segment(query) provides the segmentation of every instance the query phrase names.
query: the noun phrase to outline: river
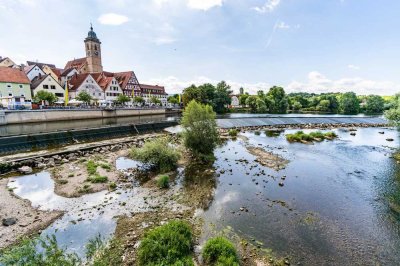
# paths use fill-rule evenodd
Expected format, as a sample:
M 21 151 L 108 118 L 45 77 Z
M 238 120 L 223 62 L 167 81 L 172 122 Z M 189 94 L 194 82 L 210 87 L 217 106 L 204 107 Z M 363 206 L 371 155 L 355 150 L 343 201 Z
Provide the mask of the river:
M 204 182 L 195 182 L 198 189 L 202 186 L 214 191 L 197 212 L 204 221 L 202 241 L 211 235 L 228 228 L 237 235 L 254 243 L 267 251 L 271 250 L 276 256 L 289 257 L 293 264 L 310 265 L 400 265 L 400 217 L 388 208 L 388 198 L 400 193 L 399 182 L 400 168 L 390 156 L 399 144 L 399 135 L 396 129 L 378 128 L 359 128 L 354 137 L 346 130 L 334 130 L 340 138 L 311 145 L 287 142 L 284 135 L 294 130 L 287 130 L 279 135 L 271 137 L 263 132 L 259 135 L 249 131 L 243 134 L 247 139 L 228 140 L 215 151 L 216 160 L 214 166 L 216 175 L 206 176 L 196 172 Z M 137 185 L 129 190 L 118 190 L 114 192 L 101 192 L 74 199 L 65 199 L 54 194 L 54 184 L 48 172 L 42 172 L 36 175 L 17 177 L 10 180 L 10 186 L 15 187 L 14 192 L 21 197 L 31 200 L 34 206 L 44 209 L 57 209 L 66 211 L 66 215 L 48 228 L 42 234 L 55 234 L 60 243 L 69 247 L 70 251 L 81 252 L 87 240 L 99 234 L 110 236 L 116 227 L 116 215 L 129 214 L 148 210 L 153 203 L 144 203 L 145 189 Z M 289 160 L 287 167 L 278 171 L 260 165 L 246 148 L 249 145 L 271 151 Z M 193 173 L 180 169 L 174 188 L 193 186 Z M 116 164 L 119 169 L 135 167 L 137 163 L 120 157 Z M 388 142 L 386 138 L 393 138 L 394 142 Z M 121 201 L 128 203 L 122 207 Z

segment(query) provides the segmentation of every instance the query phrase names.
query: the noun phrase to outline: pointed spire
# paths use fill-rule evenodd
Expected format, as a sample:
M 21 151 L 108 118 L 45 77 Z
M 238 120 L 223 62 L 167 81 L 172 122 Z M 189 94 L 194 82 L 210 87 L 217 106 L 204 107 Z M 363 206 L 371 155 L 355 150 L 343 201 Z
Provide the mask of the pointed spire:
M 90 30 L 93 31 L 92 21 L 90 24 Z

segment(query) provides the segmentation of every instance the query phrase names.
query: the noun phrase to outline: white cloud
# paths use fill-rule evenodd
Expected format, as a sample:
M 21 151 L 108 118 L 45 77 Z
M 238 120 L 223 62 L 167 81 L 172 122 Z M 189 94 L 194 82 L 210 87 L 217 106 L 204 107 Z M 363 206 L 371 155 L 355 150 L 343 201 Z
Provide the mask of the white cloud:
M 253 7 L 252 9 L 260 13 L 264 13 L 271 12 L 280 4 L 281 0 L 267 0 L 265 4 L 259 7 Z
M 276 24 L 276 27 L 280 29 L 289 29 L 292 27 L 284 22 L 279 22 L 281 23 Z
M 360 67 L 356 65 L 351 64 L 350 63 L 347 67 L 352 70 L 360 70 Z
M 102 14 L 98 19 L 98 20 L 101 24 L 108 25 L 121 25 L 129 21 L 129 18 L 123 15 L 118 14 L 114 13 L 109 13 L 105 14 Z
M 185 1 L 180 0 L 185 3 L 188 8 L 193 9 L 197 9 L 206 11 L 214 7 L 221 6 L 223 5 L 224 0 L 183 0 Z M 165 4 L 172 4 L 178 2 L 177 0 L 153 0 L 153 2 L 157 5 L 155 6 L 161 7 Z
M 308 74 L 308 79 L 306 82 L 292 81 L 286 88 L 288 92 L 300 92 L 298 91 L 319 93 L 328 92 L 342 92 L 353 91 L 359 94 L 366 95 L 370 94 L 387 95 L 391 95 L 396 93 L 400 91 L 400 85 L 393 82 L 387 81 L 377 81 L 366 79 L 361 78 L 361 77 L 343 78 L 336 80 L 332 80 L 328 78 L 322 74 L 316 71 L 313 71 Z

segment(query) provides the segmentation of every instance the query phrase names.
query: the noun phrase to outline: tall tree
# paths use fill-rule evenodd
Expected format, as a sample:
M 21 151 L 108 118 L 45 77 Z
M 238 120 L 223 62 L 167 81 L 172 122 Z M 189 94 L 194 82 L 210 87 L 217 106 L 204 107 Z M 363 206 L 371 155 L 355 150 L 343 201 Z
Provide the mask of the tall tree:
M 381 96 L 375 95 L 369 95 L 366 100 L 366 105 L 365 107 L 366 113 L 371 114 L 375 114 L 382 113 L 384 109 L 384 100 Z
M 221 82 L 217 84 L 216 89 L 213 100 L 213 104 L 214 110 L 218 113 L 222 113 L 226 112 L 227 108 L 228 107 L 226 106 L 231 104 L 231 100 L 230 95 L 232 93 L 231 86 L 227 85 L 225 81 L 221 81 Z
M 348 92 L 341 95 L 339 103 L 340 105 L 340 109 L 341 113 L 346 114 L 357 114 L 359 113 L 360 105 L 359 101 L 355 93 L 353 92 Z
M 270 112 L 273 113 L 283 114 L 287 112 L 288 105 L 288 101 L 287 97 L 283 88 L 281 87 L 273 86 L 270 90 L 267 95 L 267 96 L 271 98 L 273 102 L 272 106 L 271 104 Z
M 38 91 L 34 97 L 33 100 L 38 103 L 47 102 L 47 104 L 51 105 L 59 99 L 51 92 L 46 91 L 42 90 L 43 91 Z
M 93 99 L 91 95 L 87 92 L 86 91 L 82 91 L 77 95 L 76 99 L 79 101 L 81 101 L 85 103 L 90 104 L 90 103 Z

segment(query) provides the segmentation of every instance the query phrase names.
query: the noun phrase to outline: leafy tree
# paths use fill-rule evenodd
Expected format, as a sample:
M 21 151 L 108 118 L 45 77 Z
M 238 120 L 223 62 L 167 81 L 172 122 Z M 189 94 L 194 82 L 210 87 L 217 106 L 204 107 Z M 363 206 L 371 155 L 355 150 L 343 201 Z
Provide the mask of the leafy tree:
M 205 104 L 209 104 L 211 105 L 215 97 L 216 90 L 215 86 L 209 83 L 207 83 L 198 87 L 201 93 L 202 100 L 201 103 Z
M 250 95 L 252 96 L 248 96 L 246 100 L 246 105 L 249 106 L 251 113 L 257 113 L 257 99 L 259 99 L 258 96 Z
M 86 91 L 82 91 L 77 95 L 76 99 L 79 101 L 81 101 L 85 103 L 90 104 L 90 103 L 93 99 L 91 95 L 87 92 Z
M 241 106 L 245 106 L 246 105 L 246 101 L 249 96 L 249 94 L 241 94 L 239 97 L 239 102 Z
M 330 101 L 328 100 L 321 100 L 317 106 L 316 110 L 323 112 L 328 112 L 329 110 L 330 105 Z
M 273 101 L 270 110 L 271 113 L 279 113 L 283 114 L 287 112 L 288 105 L 288 101 L 287 97 L 283 88 L 275 86 L 270 89 L 267 96 Z
M 150 98 L 150 102 L 154 104 L 161 104 L 160 98 L 159 100 L 157 97 L 153 96 Z
M 341 95 L 339 103 L 340 105 L 340 109 L 341 113 L 346 114 L 357 114 L 359 113 L 360 105 L 359 101 L 355 93 L 353 92 L 348 92 Z
M 231 100 L 230 95 L 232 93 L 231 88 L 229 85 L 227 85 L 225 81 L 221 81 L 221 82 L 217 84 L 213 99 L 212 101 L 214 110 L 218 113 L 225 113 L 227 109 L 227 105 L 231 104 Z
M 173 96 L 169 96 L 167 99 L 168 103 L 175 104 L 179 104 L 179 100 L 175 95 Z
M 128 102 L 130 102 L 130 98 L 127 96 L 123 94 L 121 94 L 117 97 L 116 102 L 123 105 Z
M 216 121 L 215 119 L 216 115 L 211 106 L 198 103 L 196 101 L 192 100 L 187 106 L 184 112 L 181 124 L 184 130 L 183 133 L 185 146 L 198 158 L 203 160 L 207 160 L 211 158 L 214 150 L 217 144 L 219 138 Z
M 381 96 L 375 95 L 369 95 L 366 100 L 366 105 L 365 107 L 366 113 L 371 114 L 373 114 L 382 113 L 384 109 L 384 100 Z
M 295 100 L 292 104 L 292 110 L 294 111 L 298 111 L 302 108 L 302 104 L 298 101 Z
M 143 97 L 137 96 L 138 97 L 134 97 L 134 102 L 140 104 L 146 103 L 145 102 L 145 101 Z
M 38 91 L 34 97 L 33 101 L 39 103 L 43 102 L 47 102 L 50 106 L 51 105 L 59 99 L 52 93 L 47 91 L 41 90 L 43 91 Z
M 262 98 L 258 97 L 256 101 L 257 111 L 257 113 L 266 113 L 267 111 L 267 107 L 265 102 Z
M 191 86 L 185 89 L 184 88 L 182 99 L 183 97 L 183 103 L 185 107 L 190 101 L 194 100 L 200 103 L 204 103 L 202 102 L 204 101 L 201 89 L 194 85 L 191 85 Z

